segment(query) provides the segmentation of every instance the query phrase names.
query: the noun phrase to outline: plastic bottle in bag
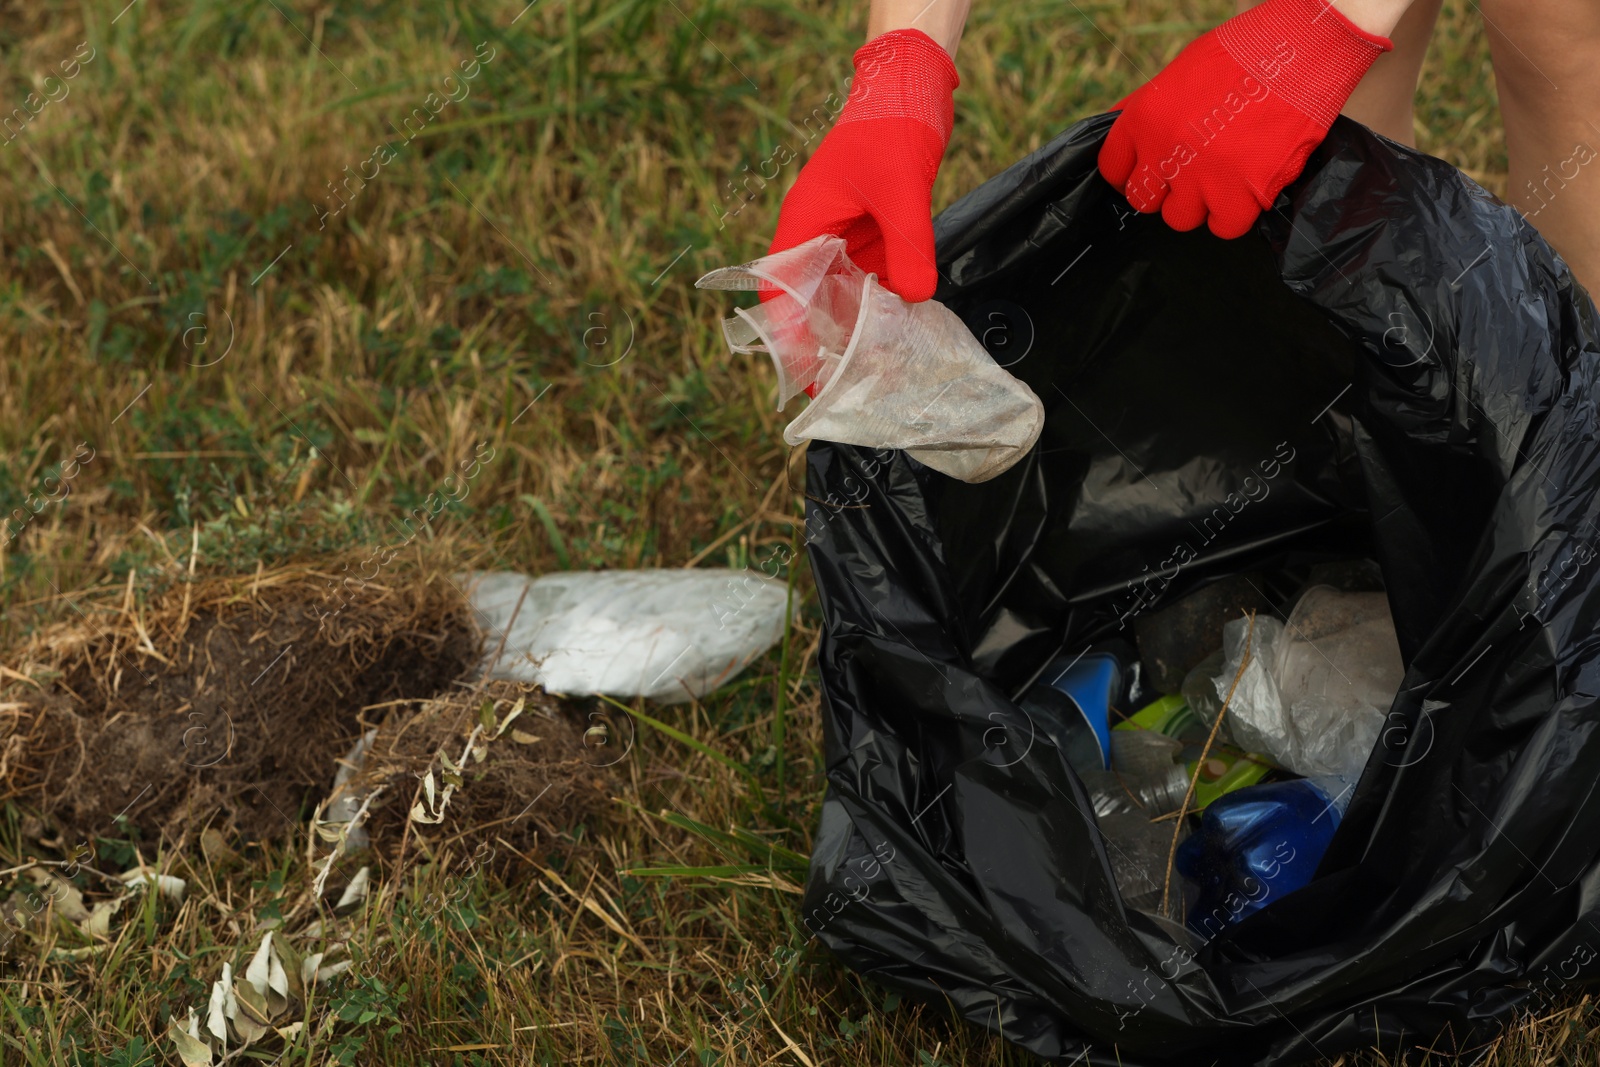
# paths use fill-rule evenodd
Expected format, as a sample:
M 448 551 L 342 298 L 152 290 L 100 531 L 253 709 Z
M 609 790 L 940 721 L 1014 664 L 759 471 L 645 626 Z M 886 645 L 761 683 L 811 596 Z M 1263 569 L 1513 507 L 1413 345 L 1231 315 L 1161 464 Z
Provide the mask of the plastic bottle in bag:
M 1175 867 L 1198 891 L 1187 918 L 1189 927 L 1206 938 L 1310 882 L 1346 807 L 1352 789 L 1337 778 L 1324 777 L 1251 786 L 1226 795 L 1207 806 L 1198 831 L 1178 846 Z
M 1098 818 L 1099 825 L 1115 880 L 1126 905 L 1131 908 L 1147 911 L 1158 911 L 1167 879 L 1167 864 L 1172 844 L 1174 825 L 1171 821 L 1154 822 L 1139 813 L 1118 813 Z M 1173 905 L 1181 894 L 1174 891 L 1168 896 Z M 1183 837 L 1188 832 L 1180 826 L 1177 832 Z M 1179 878 L 1173 877 L 1173 890 L 1179 885 Z

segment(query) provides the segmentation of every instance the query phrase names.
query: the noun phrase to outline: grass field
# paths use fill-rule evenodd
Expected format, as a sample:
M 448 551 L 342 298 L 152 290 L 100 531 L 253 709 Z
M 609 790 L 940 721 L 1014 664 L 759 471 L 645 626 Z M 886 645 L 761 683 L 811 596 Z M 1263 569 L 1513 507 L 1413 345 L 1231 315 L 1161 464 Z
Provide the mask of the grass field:
M 768 366 L 727 357 L 715 325 L 726 301 L 691 288 L 699 273 L 763 253 L 795 162 L 770 181 L 749 178 L 842 83 L 865 22 L 859 5 L 760 0 L 543 0 L 471 7 L 453 2 L 333 4 L 118 1 L 105 5 L 5 4 L 0 115 L 52 82 L 59 90 L 0 143 L 0 510 L 25 509 L 0 552 L 0 645 L 18 651 L 51 623 L 108 627 L 192 583 L 262 575 L 328 575 L 394 536 L 400 521 L 485 443 L 496 457 L 397 563 L 393 584 L 442 569 L 744 565 L 774 545 L 798 547 L 801 498 L 789 481 Z M 242 1059 L 313 1064 L 1016 1064 L 1032 1062 L 995 1039 L 899 1003 L 807 946 L 794 905 L 822 787 L 814 661 L 818 620 L 803 567 L 792 579 L 803 610 L 788 640 L 730 690 L 698 705 L 639 708 L 692 741 L 641 728 L 616 780 L 616 803 L 571 830 L 557 868 L 511 885 L 449 853 L 387 867 L 364 907 L 324 939 L 393 947 L 382 970 L 356 968 L 309 997 L 294 1044 L 270 1040 Z M 149 895 L 97 942 L 54 929 L 32 940 L 0 983 L 0 1063 L 119 1065 L 178 1062 L 166 1029 L 205 999 L 224 961 L 243 969 L 265 923 L 300 914 L 313 878 L 303 822 L 238 848 L 232 865 L 124 820 L 106 827 L 96 856 L 160 860 L 192 885 L 182 906 Z M 1224 2 L 979 3 L 961 50 L 956 134 L 935 195 L 942 206 L 1085 114 L 1102 111 L 1229 8 Z M 1428 65 L 1416 123 L 1420 145 L 1502 192 L 1504 160 L 1482 25 L 1471 5 L 1450 0 Z M 772 846 L 773 874 L 725 879 L 632 877 L 632 868 L 726 864 L 728 856 L 691 823 L 744 827 Z M 1593 1062 L 1596 1046 L 1577 1008 L 1506 1041 L 1495 1062 Z M 11 797 L 0 820 L 0 893 L 19 883 L 29 856 L 60 859 L 28 834 L 33 800 Z M 28 683 L 0 676 L 0 709 Z M 47 498 L 77 456 L 66 499 Z

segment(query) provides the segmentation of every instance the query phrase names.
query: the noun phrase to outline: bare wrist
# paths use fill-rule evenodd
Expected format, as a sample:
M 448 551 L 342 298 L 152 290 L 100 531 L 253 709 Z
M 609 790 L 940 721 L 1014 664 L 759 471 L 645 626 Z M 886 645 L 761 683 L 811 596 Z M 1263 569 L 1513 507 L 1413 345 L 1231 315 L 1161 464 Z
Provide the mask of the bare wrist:
M 926 34 L 943 48 L 953 58 L 957 51 L 972 0 L 873 0 L 869 16 L 867 40 L 896 29 L 916 29 Z
M 1412 0 L 1335 0 L 1330 5 L 1359 28 L 1369 33 L 1384 37 L 1390 37 Z

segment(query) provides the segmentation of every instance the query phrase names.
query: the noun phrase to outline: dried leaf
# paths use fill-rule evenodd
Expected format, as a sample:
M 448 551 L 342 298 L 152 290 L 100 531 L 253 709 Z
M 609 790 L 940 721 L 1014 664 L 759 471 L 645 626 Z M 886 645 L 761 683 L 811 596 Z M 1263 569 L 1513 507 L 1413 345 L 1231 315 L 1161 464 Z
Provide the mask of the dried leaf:
M 70 949 L 54 948 L 50 954 L 50 960 L 81 960 L 93 957 L 107 951 L 111 946 L 105 943 L 78 947 Z
M 301 979 L 303 962 L 299 953 L 287 939 L 279 938 L 274 945 L 274 952 L 281 963 L 289 995 L 293 999 L 304 1000 L 304 983 Z
M 250 981 L 246 980 L 234 982 L 233 991 L 241 1010 L 231 1018 L 236 1028 L 243 1032 L 239 1025 L 243 1021 L 247 1020 L 264 1027 L 270 1025 L 271 1015 L 264 993 L 258 991 Z
M 527 733 L 519 729 L 513 729 L 510 734 L 511 739 L 515 742 L 521 744 L 532 744 L 541 741 L 542 737 Z
M 335 905 L 335 910 L 360 903 L 367 897 L 370 872 L 369 866 L 362 866 L 356 873 L 349 884 L 343 892 Z
M 222 1045 L 222 1050 L 226 1049 L 228 1040 L 227 1015 L 228 988 L 231 984 L 231 966 L 224 962 L 222 978 L 213 983 L 208 1006 L 206 1028 Z
M 269 1010 L 274 1017 L 281 1015 L 289 1006 L 289 980 L 287 972 L 275 949 L 269 960 L 269 969 L 267 999 Z
M 242 1011 L 241 1013 L 232 1019 L 232 1024 L 236 1033 L 244 1044 L 249 1044 L 253 1043 L 272 1030 L 271 1025 L 259 1023 Z
M 282 941 L 274 942 L 271 931 L 264 935 L 263 940 L 246 971 L 245 978 L 253 993 L 252 1004 L 259 1003 L 264 1007 L 264 1017 L 258 1020 L 266 1024 L 285 1011 L 289 1005 L 289 978 L 279 954 Z
M 269 930 L 264 936 L 257 950 L 246 969 L 244 978 L 264 1004 L 268 986 L 270 962 L 272 951 L 272 934 Z
M 213 1060 L 211 1047 L 196 1036 L 184 1031 L 175 1020 L 171 1024 L 168 1035 L 173 1044 L 184 1067 L 211 1067 Z
M 501 721 L 493 737 L 497 738 L 503 734 L 514 720 L 524 711 L 526 704 L 526 697 L 519 697 L 515 704 L 504 720 Z M 486 724 L 486 727 L 493 724 Z
M 315 983 L 317 976 L 317 969 L 325 955 L 324 951 L 306 955 L 302 960 L 300 967 L 300 975 L 302 983 L 309 986 Z
M 231 1021 L 235 1019 L 239 1013 L 239 1006 L 234 991 L 233 969 L 230 963 L 224 963 L 222 972 L 223 994 L 223 1012 L 227 1020 Z
M 88 916 L 80 925 L 84 932 L 93 937 L 102 938 L 109 937 L 111 923 L 126 897 L 121 897 L 97 903 Z
M 57 914 L 71 922 L 77 923 L 88 917 L 90 913 L 83 903 L 82 893 L 70 882 L 51 871 L 39 868 L 32 868 L 26 874 L 39 888 L 41 894 L 45 896 Z
M 214 827 L 207 827 L 201 831 L 199 840 L 202 851 L 208 861 L 214 866 L 225 869 L 235 866 L 241 861 L 240 854 L 230 847 L 225 836 Z
M 445 774 L 446 778 L 454 777 L 454 781 L 446 786 L 435 802 L 435 786 L 431 768 L 424 776 L 424 791 L 426 795 L 426 803 L 420 801 L 411 808 L 410 816 L 413 820 L 427 824 L 435 824 L 442 821 L 444 810 L 452 794 L 461 783 L 459 775 Z M 441 757 L 447 759 L 441 751 Z
M 317 982 L 321 983 L 351 968 L 353 960 L 345 959 L 323 967 L 319 967 L 315 977 Z

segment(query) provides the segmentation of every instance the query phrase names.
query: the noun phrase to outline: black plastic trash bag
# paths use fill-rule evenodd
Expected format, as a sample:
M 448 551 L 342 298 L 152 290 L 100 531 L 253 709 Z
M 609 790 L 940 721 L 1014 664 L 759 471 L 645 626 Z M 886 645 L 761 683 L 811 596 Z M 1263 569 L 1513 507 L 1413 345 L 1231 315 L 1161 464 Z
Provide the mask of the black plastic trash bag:
M 1383 141 L 1344 119 L 1252 235 L 1230 243 L 1134 214 L 1095 169 L 1109 115 L 1084 121 L 942 213 L 937 224 L 942 299 L 1047 404 L 1047 428 L 1027 460 L 991 483 L 962 485 L 895 453 L 812 443 L 807 536 L 822 605 L 828 788 L 804 903 L 806 926 L 850 966 L 904 993 L 939 1003 L 1047 1058 L 1109 1064 L 1292 1063 L 1369 1046 L 1467 1048 L 1512 1013 L 1600 970 L 1600 633 L 1599 354 L 1594 306 L 1531 226 L 1447 164 Z M 1086 794 L 1049 735 L 1013 702 L 1049 660 L 1110 636 L 1128 637 L 1138 615 L 1227 574 L 1366 555 L 1381 562 L 1408 673 L 1316 881 L 1206 940 L 1121 903 Z

